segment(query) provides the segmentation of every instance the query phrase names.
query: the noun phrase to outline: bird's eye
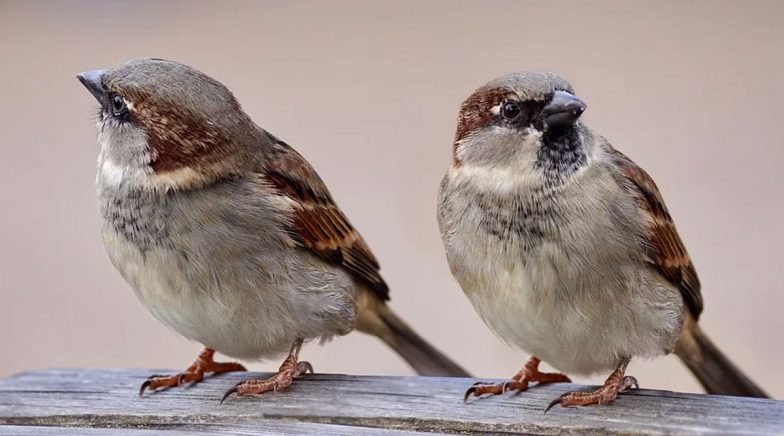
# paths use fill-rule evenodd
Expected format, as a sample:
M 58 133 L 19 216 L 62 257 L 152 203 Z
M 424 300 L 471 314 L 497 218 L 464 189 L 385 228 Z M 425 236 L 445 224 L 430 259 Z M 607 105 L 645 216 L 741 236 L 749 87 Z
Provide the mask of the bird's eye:
M 111 98 L 111 102 L 113 114 L 117 116 L 117 115 L 121 115 L 127 111 L 127 107 L 125 102 L 123 98 L 118 94 L 114 94 Z
M 501 115 L 508 120 L 513 120 L 517 118 L 521 113 L 521 109 L 519 103 L 512 101 L 504 102 L 501 108 Z

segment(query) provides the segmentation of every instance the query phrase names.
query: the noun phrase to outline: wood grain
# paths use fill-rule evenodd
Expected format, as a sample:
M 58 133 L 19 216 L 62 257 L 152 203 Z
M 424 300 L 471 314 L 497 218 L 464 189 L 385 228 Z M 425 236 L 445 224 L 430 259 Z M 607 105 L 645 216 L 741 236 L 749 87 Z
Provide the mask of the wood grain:
M 138 387 L 148 374 L 170 372 L 165 370 L 114 369 L 52 369 L 24 373 L 0 380 L 0 434 L 134 434 L 159 433 L 218 434 L 346 434 L 367 435 L 424 432 L 434 433 L 521 432 L 540 434 L 571 433 L 577 432 L 627 434 L 715 433 L 720 434 L 784 434 L 784 401 L 675 393 L 666 391 L 639 390 L 622 396 L 611 405 L 578 409 L 555 408 L 545 415 L 543 411 L 549 401 L 571 388 L 585 388 L 577 385 L 559 384 L 530 388 L 527 392 L 462 402 L 463 392 L 476 380 L 462 378 L 354 376 L 322 374 L 304 376 L 285 391 L 253 397 L 232 397 L 219 406 L 219 399 L 225 390 L 247 377 L 248 373 L 232 373 L 210 378 L 195 386 L 164 391 L 138 398 Z

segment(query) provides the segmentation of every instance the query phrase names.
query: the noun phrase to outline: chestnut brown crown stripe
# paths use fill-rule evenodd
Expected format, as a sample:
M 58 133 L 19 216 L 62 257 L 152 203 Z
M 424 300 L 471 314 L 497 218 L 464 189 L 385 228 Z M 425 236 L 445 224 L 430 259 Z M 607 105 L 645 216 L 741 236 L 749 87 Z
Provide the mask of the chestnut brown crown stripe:
M 489 88 L 478 90 L 462 103 L 457 122 L 457 128 L 454 143 L 455 149 L 459 142 L 465 138 L 469 133 L 490 123 L 493 116 L 491 109 L 501 103 L 510 93 L 509 89 L 499 88 Z
M 179 107 L 175 109 L 166 105 L 157 104 L 157 100 L 143 93 L 123 90 L 122 94 L 132 102 L 130 109 L 130 121 L 137 124 L 147 132 L 151 156 L 150 165 L 154 172 L 159 173 L 216 162 L 229 155 L 230 141 L 219 127 L 202 122 L 184 108 Z

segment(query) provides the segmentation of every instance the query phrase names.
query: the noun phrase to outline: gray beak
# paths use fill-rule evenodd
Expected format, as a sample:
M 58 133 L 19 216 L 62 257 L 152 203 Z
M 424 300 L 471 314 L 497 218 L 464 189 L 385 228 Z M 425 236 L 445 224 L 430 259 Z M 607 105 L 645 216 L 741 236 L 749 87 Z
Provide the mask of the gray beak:
M 105 74 L 106 70 L 93 70 L 80 73 L 76 76 L 79 80 L 90 92 L 98 101 L 101 105 L 106 107 L 108 103 L 108 94 L 102 84 L 102 76 Z
M 555 128 L 574 124 L 585 110 L 588 106 L 584 102 L 577 97 L 565 91 L 555 91 L 554 95 L 550 103 L 543 108 L 542 113 L 545 124 L 551 128 Z

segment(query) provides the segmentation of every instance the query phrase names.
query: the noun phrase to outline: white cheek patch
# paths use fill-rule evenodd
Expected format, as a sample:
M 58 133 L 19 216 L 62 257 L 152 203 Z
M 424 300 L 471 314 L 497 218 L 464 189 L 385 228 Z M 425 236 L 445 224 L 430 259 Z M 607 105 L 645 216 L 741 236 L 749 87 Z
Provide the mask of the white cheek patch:
M 541 182 L 541 175 L 531 167 L 530 169 L 518 169 L 494 167 L 488 167 L 469 165 L 463 165 L 449 170 L 453 173 L 453 178 L 459 183 L 466 183 L 481 191 L 497 193 L 517 191 L 523 188 L 531 186 L 538 186 Z
M 110 187 L 117 188 L 124 184 L 128 184 L 138 186 L 150 185 L 148 172 L 141 168 L 136 168 L 126 165 L 118 164 L 111 159 L 105 156 L 102 152 L 99 160 L 98 179 Z
M 103 180 L 107 184 L 114 187 L 119 187 L 125 177 L 125 170 L 121 167 L 117 165 L 112 161 L 108 159 L 101 159 L 99 166 L 99 175 Z
M 458 158 L 462 161 L 461 165 L 449 169 L 456 181 L 469 184 L 483 191 L 492 192 L 508 192 L 538 186 L 545 182 L 542 172 L 535 166 L 542 133 L 535 129 L 529 127 L 524 130 L 522 135 L 515 129 L 503 126 L 494 126 L 481 138 L 472 136 L 458 144 Z M 515 151 L 506 156 L 503 161 L 496 162 L 492 165 L 482 164 L 474 164 L 461 158 L 465 155 L 471 153 L 473 147 L 483 147 L 479 141 L 499 141 L 495 144 L 501 148 L 513 147 Z M 524 138 L 522 140 L 509 138 Z
M 140 129 L 127 125 L 118 124 L 109 118 L 98 122 L 98 142 L 101 147 L 98 163 L 98 181 L 104 183 L 108 186 L 118 188 L 123 184 L 138 185 L 144 185 L 149 184 L 148 177 L 152 171 L 148 165 L 150 158 L 147 146 L 146 134 Z
M 519 129 L 511 126 L 505 125 L 492 125 L 491 128 L 491 133 L 497 135 L 504 135 L 519 134 Z

